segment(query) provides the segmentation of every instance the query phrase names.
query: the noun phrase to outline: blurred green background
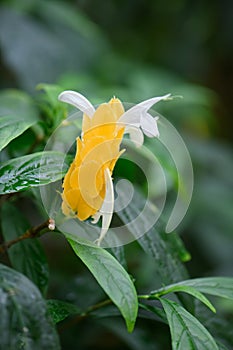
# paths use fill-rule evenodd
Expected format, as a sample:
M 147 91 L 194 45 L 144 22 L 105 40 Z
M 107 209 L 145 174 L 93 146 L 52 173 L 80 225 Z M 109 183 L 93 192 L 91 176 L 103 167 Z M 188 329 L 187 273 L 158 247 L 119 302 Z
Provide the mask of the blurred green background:
M 55 83 L 66 89 L 73 89 L 82 93 L 95 103 L 109 100 L 114 95 L 126 102 L 137 103 L 144 99 L 170 92 L 174 95 L 182 95 L 184 99 L 178 99 L 158 107 L 158 111 L 171 121 L 183 137 L 190 152 L 193 163 L 195 180 L 193 197 L 188 213 L 178 230 L 192 256 L 192 260 L 187 265 L 192 277 L 218 275 L 233 275 L 233 190 L 232 132 L 233 38 L 233 2 L 229 0 L 217 1 L 168 0 L 162 1 L 124 0 L 95 1 L 91 0 L 61 1 L 29 0 L 11 1 L 1 1 L 0 14 L 0 68 L 1 74 L 0 89 L 17 88 L 36 96 L 36 86 L 40 83 Z M 161 349 L 153 337 L 153 323 L 148 323 L 145 331 L 139 330 L 133 337 L 123 332 L 118 322 L 109 323 L 103 319 L 92 328 L 87 321 L 82 322 L 78 330 L 71 325 L 71 331 L 62 332 L 63 349 L 100 349 L 144 349 L 144 341 L 148 349 Z M 56 257 L 64 245 L 44 240 L 47 246 L 51 271 L 54 275 L 50 288 L 57 297 L 73 300 L 75 295 L 67 296 L 71 289 L 78 289 L 81 295 L 83 287 L 87 304 L 91 304 L 92 290 L 97 288 L 92 278 L 85 289 L 75 257 L 66 258 L 57 264 Z M 136 270 L 137 278 L 147 285 L 153 273 L 152 261 L 141 256 L 138 252 L 138 261 L 132 260 L 132 267 Z M 71 281 L 66 281 L 67 265 L 76 278 Z M 166 327 L 157 324 L 160 330 Z M 91 342 L 90 338 L 97 339 L 95 343 Z M 72 252 L 66 246 L 67 254 Z M 64 290 L 59 289 L 63 282 Z

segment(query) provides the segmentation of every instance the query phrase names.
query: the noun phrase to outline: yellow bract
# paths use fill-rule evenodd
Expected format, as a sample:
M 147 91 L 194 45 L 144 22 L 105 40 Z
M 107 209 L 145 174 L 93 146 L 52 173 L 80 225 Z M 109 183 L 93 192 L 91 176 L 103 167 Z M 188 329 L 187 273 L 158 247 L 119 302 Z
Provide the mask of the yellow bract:
M 105 169 L 109 168 L 111 175 L 117 160 L 124 150 L 120 151 L 120 146 L 125 128 L 116 122 L 124 112 L 123 106 L 119 99 L 113 97 L 109 103 L 101 104 L 97 109 L 91 118 L 85 114 L 83 115 L 82 138 L 77 138 L 77 149 L 75 158 L 68 171 L 64 179 L 63 186 L 63 192 L 62 196 L 63 200 L 62 206 L 62 210 L 65 215 L 70 216 L 76 215 L 80 220 L 84 220 L 95 214 L 102 206 L 106 190 L 105 173 Z

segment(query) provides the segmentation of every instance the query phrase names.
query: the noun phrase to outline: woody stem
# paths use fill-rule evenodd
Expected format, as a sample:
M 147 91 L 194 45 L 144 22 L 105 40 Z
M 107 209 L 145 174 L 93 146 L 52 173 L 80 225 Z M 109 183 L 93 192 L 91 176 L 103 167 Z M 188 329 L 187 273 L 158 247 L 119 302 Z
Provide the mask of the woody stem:
M 50 230 L 53 230 L 55 226 L 54 221 L 55 220 L 49 219 L 37 226 L 33 227 L 29 229 L 24 233 L 20 236 L 7 242 L 2 243 L 0 246 L 0 253 L 4 253 L 13 245 L 19 242 L 29 238 L 34 238 L 42 233 L 41 231 L 45 229 L 46 228 Z

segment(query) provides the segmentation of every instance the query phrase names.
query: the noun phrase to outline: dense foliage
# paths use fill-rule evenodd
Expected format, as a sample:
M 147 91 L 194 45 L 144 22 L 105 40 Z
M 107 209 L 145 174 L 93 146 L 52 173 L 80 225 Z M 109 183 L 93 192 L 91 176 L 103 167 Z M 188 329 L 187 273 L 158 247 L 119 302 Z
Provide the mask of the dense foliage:
M 220 21 L 217 2 L 210 7 L 206 2 L 196 2 L 192 13 L 188 1 L 170 1 L 167 9 L 161 1 L 136 2 L 110 1 L 103 7 L 103 2 L 81 1 L 76 3 L 63 1 L 25 0 L 21 1 L 3 1 L 0 10 L 1 81 L 0 102 L 0 208 L 1 224 L 0 269 L 1 349 L 30 349 L 170 349 L 231 349 L 233 345 L 232 322 L 233 318 L 232 231 L 233 224 L 232 213 L 232 151 L 229 138 L 231 128 L 224 128 L 230 120 L 230 105 L 226 81 L 218 86 L 225 72 L 221 62 L 230 68 L 229 53 L 233 45 L 228 40 L 231 28 L 227 6 L 220 12 L 224 18 L 217 37 L 214 25 Z M 64 123 L 73 109 L 57 100 L 59 93 L 67 88 L 79 91 L 96 104 L 109 100 L 115 94 L 123 101 L 136 103 L 153 96 L 169 93 L 184 97 L 156 106 L 156 110 L 173 123 L 185 141 L 192 159 L 195 179 L 193 197 L 188 213 L 176 232 L 166 233 L 165 227 L 176 198 L 178 179 L 177 169 L 170 155 L 157 141 L 146 139 L 146 147 L 154 153 L 162 166 L 167 184 L 167 202 L 158 223 L 148 230 L 145 216 L 135 225 L 133 220 L 142 210 L 147 196 L 147 182 L 140 169 L 123 158 L 118 161 L 114 174 L 115 179 L 126 178 L 133 184 L 133 199 L 128 206 L 114 215 L 113 228 L 120 222 L 126 224 L 132 237 L 143 229 L 147 233 L 129 245 L 104 249 L 67 232 L 55 230 L 41 200 L 41 191 L 49 191 L 51 184 L 61 181 L 67 171 L 76 150 L 71 148 L 68 155 L 64 151 L 69 138 L 73 137 L 73 127 Z M 159 183 L 151 169 L 149 175 L 153 183 L 152 194 L 149 204 L 149 215 L 154 215 L 153 199 L 159 197 Z M 55 133 L 56 148 L 45 149 L 46 144 L 59 125 L 66 127 L 67 133 Z M 221 46 L 217 39 L 222 32 Z M 142 158 L 146 156 L 137 149 Z

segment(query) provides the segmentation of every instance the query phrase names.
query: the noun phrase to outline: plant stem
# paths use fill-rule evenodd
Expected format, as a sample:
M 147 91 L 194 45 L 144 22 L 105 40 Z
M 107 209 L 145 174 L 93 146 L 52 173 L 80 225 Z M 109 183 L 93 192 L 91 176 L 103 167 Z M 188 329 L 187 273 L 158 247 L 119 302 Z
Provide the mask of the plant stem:
M 7 242 L 2 243 L 0 246 L 0 253 L 4 253 L 13 245 L 23 240 L 30 238 L 34 238 L 42 234 L 40 232 L 46 228 L 50 230 L 54 230 L 55 226 L 54 220 L 53 219 L 49 219 L 37 226 L 33 227 L 29 229 L 24 233 L 20 236 Z
M 146 299 L 146 300 L 150 298 L 150 295 L 138 295 L 138 299 Z
M 88 308 L 80 314 L 77 315 L 73 318 L 64 324 L 58 326 L 59 331 L 62 332 L 67 329 L 68 329 L 75 324 L 76 324 L 87 317 L 88 315 L 94 311 L 99 309 L 105 306 L 112 304 L 112 300 L 110 299 L 108 299 L 93 305 Z
M 108 305 L 112 303 L 112 300 L 108 299 L 107 300 L 100 302 L 94 305 L 89 307 L 87 310 L 82 313 L 83 318 L 84 317 L 90 313 L 103 307 Z

